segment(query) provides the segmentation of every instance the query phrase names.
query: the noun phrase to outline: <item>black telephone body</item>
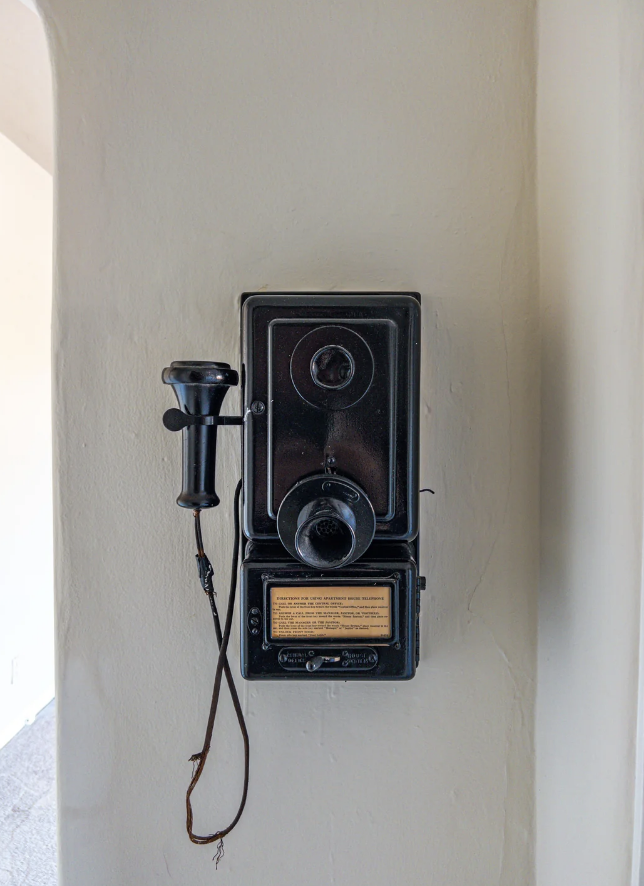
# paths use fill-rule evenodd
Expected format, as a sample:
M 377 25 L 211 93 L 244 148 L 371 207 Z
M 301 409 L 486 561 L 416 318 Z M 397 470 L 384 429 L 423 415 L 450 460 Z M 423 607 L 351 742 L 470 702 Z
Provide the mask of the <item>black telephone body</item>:
M 166 411 L 163 424 L 183 434 L 183 487 L 176 503 L 195 512 L 200 576 L 207 591 L 213 570 L 203 553 L 199 513 L 221 502 L 215 490 L 216 443 L 219 425 L 243 425 L 242 462 L 241 670 L 247 680 L 280 679 L 400 680 L 413 677 L 418 663 L 420 595 L 425 579 L 418 575 L 420 324 L 420 296 L 415 293 L 250 293 L 242 296 L 242 416 L 219 416 L 227 389 L 238 384 L 238 373 L 224 362 L 176 361 L 163 371 L 163 381 L 173 386 L 180 408 Z
M 374 293 L 308 294 L 246 294 L 242 299 L 243 479 L 243 558 L 240 589 L 241 671 L 249 680 L 280 679 L 399 680 L 413 678 L 419 658 L 420 591 L 424 583 L 417 566 L 420 351 L 420 297 L 415 293 L 387 294 Z

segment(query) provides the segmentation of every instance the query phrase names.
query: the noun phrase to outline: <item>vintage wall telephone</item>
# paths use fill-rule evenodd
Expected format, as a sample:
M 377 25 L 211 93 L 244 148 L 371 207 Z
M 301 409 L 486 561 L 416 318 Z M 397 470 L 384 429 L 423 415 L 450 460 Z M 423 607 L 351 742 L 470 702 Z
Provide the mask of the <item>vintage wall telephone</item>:
M 338 294 L 248 294 L 242 298 L 242 417 L 219 416 L 227 389 L 238 384 L 238 373 L 225 363 L 193 361 L 173 362 L 163 373 L 163 381 L 174 388 L 180 408 L 166 411 L 163 424 L 183 434 L 183 487 L 176 503 L 194 511 L 200 581 L 210 600 L 220 652 L 204 748 L 192 758 L 196 766 L 187 796 L 187 830 L 194 843 L 221 842 L 242 814 L 248 786 L 248 735 L 226 654 L 232 623 L 240 541 L 239 501 L 241 496 L 243 519 L 241 582 L 241 672 L 246 679 L 355 680 L 397 680 L 413 678 L 419 657 L 418 622 L 423 581 L 417 570 L 419 381 L 420 363 L 420 297 L 416 294 Z M 245 778 L 241 804 L 232 824 L 204 838 L 193 833 L 190 798 L 208 754 L 223 675 L 229 687 L 245 745 Z M 203 550 L 199 512 L 221 503 L 215 489 L 217 427 L 243 424 L 242 479 L 236 489 L 234 507 L 235 535 L 230 594 L 223 632 L 216 607 L 212 567 Z

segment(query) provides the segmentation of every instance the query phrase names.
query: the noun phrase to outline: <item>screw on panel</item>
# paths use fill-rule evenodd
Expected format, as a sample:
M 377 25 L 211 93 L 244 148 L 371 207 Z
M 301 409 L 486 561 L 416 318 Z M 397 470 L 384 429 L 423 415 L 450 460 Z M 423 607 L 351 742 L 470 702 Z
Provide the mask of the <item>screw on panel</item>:
M 251 403 L 250 409 L 252 413 L 258 415 L 264 413 L 266 408 L 265 404 L 262 401 L 256 400 Z

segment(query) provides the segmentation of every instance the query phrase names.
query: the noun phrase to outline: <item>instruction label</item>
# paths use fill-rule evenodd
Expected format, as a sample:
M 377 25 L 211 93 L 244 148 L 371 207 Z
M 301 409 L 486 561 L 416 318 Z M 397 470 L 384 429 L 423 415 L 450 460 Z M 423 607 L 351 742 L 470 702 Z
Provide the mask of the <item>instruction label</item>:
M 391 586 L 333 586 L 329 587 L 309 586 L 270 587 L 271 625 L 271 636 L 275 639 L 308 638 L 359 638 L 386 639 L 391 637 L 392 630 L 391 617 Z

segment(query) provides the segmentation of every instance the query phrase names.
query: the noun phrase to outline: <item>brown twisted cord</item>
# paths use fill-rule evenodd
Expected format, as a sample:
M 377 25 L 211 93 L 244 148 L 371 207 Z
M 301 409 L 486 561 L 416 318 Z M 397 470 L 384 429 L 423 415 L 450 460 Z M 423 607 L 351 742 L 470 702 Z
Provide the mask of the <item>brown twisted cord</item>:
M 242 485 L 241 480 L 237 484 L 234 497 L 234 543 L 231 570 L 230 589 L 223 635 L 216 605 L 214 588 L 212 583 L 213 569 L 203 550 L 199 510 L 194 512 L 197 547 L 197 557 L 202 585 L 208 596 L 211 607 L 219 651 L 209 715 L 202 751 L 189 758 L 197 764 L 186 794 L 186 807 L 187 811 L 186 828 L 191 841 L 196 844 L 203 845 L 220 841 L 216 858 L 218 863 L 223 855 L 223 839 L 235 826 L 241 817 L 247 798 L 249 775 L 249 739 L 244 717 L 227 658 L 227 650 L 231 631 L 237 583 L 238 558 L 240 539 L 239 503 Z M 241 800 L 236 815 L 227 827 L 205 836 L 195 834 L 193 830 L 193 814 L 191 802 L 191 795 L 203 771 L 210 749 L 214 724 L 218 706 L 221 686 L 222 674 L 225 674 L 244 744 L 244 781 Z

